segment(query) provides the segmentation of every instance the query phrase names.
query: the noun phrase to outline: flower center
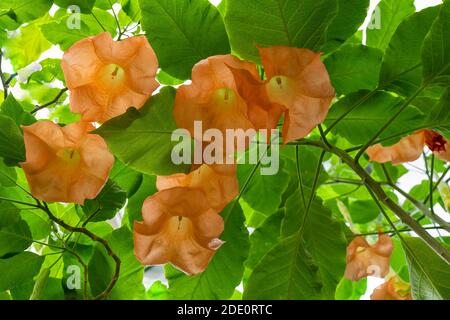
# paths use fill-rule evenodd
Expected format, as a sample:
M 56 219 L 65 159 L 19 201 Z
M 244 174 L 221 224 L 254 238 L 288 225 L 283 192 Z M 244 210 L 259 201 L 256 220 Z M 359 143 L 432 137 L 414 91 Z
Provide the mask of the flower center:
M 228 108 L 234 105 L 236 101 L 236 94 L 234 90 L 229 88 L 220 88 L 213 93 L 213 100 L 215 104 L 219 107 Z
M 442 152 L 446 150 L 446 146 L 445 148 L 447 142 L 443 136 L 433 131 L 429 130 L 427 130 L 425 134 L 425 142 L 429 149 L 433 152 Z
M 77 150 L 70 148 L 66 148 L 62 149 L 57 152 L 57 156 L 64 162 L 68 165 L 70 166 L 74 166 L 78 164 L 80 162 L 81 158 L 80 154 Z
M 291 104 L 295 96 L 294 84 L 292 80 L 288 77 L 280 75 L 272 77 L 266 86 L 267 92 L 270 98 L 273 102 L 278 103 L 287 107 Z
M 108 90 L 116 90 L 121 88 L 125 80 L 125 73 L 123 69 L 119 66 L 115 64 L 109 64 L 100 69 L 99 75 L 99 79 L 100 85 L 104 88 Z

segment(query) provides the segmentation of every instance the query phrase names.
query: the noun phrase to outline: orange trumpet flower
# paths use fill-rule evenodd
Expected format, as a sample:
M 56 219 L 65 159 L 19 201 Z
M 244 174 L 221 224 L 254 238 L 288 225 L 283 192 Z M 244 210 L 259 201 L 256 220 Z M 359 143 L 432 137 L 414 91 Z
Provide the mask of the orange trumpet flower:
M 381 234 L 376 244 L 372 246 L 362 237 L 357 237 L 348 245 L 347 252 L 345 276 L 348 280 L 357 281 L 368 276 L 384 277 L 388 274 L 390 267 L 390 257 L 393 250 L 393 244 L 392 240 L 389 236 Z
M 152 265 L 170 263 L 190 276 L 204 271 L 217 249 L 224 243 L 218 239 L 224 228 L 224 221 L 210 206 L 203 192 L 195 189 L 177 187 L 161 191 L 146 199 L 142 208 L 143 222 L 134 222 L 134 231 L 135 253 L 138 260 L 145 265 Z
M 82 115 L 82 121 L 95 122 L 104 122 L 123 113 L 130 107 L 140 108 L 158 86 L 155 79 L 158 68 L 157 56 L 144 36 L 138 36 L 115 42 L 107 31 L 96 36 L 87 38 L 77 42 L 65 52 L 61 64 L 70 93 L 71 111 Z
M 371 296 L 371 300 L 412 300 L 410 292 L 410 286 L 399 278 L 398 276 L 394 276 L 381 285 L 376 288 L 373 292 Z
M 205 195 L 212 208 L 218 212 L 222 211 L 228 203 L 234 199 L 238 195 L 239 187 L 236 171 L 236 165 L 211 165 L 203 164 L 197 169 L 187 174 L 176 174 L 169 176 L 157 176 L 157 187 L 159 191 L 170 189 L 176 187 L 184 187 L 201 190 Z
M 22 126 L 26 150 L 26 161 L 21 164 L 26 176 L 32 195 L 38 199 L 49 202 L 59 202 L 83 204 L 86 199 L 92 199 L 96 197 L 107 181 L 109 174 L 114 162 L 114 158 L 108 150 L 107 146 L 102 137 L 88 133 L 95 128 L 91 124 L 79 122 L 63 127 L 49 121 L 42 121 L 29 126 Z

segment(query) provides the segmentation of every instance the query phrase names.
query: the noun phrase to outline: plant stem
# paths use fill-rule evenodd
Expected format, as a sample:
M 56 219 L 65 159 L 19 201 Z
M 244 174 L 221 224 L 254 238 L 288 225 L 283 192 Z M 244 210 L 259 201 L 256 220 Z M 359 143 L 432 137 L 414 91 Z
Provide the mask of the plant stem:
M 52 105 L 58 103 L 58 102 L 61 97 L 68 89 L 69 88 L 63 88 L 55 97 L 54 99 L 49 102 L 44 104 L 40 106 L 35 106 L 37 107 L 30 112 L 33 114 L 39 111 L 40 110 Z
M 5 101 L 8 95 L 8 84 L 7 80 L 4 75 L 3 73 L 2 66 L 3 57 L 3 53 L 0 48 L 0 78 L 3 88 L 4 99 Z
M 107 288 L 93 299 L 98 300 L 107 298 L 110 293 L 117 282 L 119 277 L 120 272 L 120 268 L 121 262 L 119 258 L 113 251 L 107 241 L 99 237 L 87 229 L 82 227 L 74 227 L 69 225 L 64 221 L 55 216 L 51 211 L 48 206 L 44 201 L 43 205 L 39 200 L 36 200 L 39 206 L 48 216 L 51 220 L 66 229 L 72 232 L 76 232 L 81 233 L 87 236 L 94 241 L 102 244 L 108 253 L 108 255 L 112 257 L 115 263 L 115 272 Z
M 330 147 L 319 141 L 314 141 L 302 140 L 303 145 L 304 144 L 318 147 L 336 155 L 354 171 L 361 178 L 363 182 L 380 201 L 396 214 L 397 217 L 414 232 L 434 251 L 445 261 L 450 265 L 450 253 L 441 244 L 422 228 L 422 226 L 415 220 L 402 208 L 387 195 L 379 183 L 374 180 L 358 163 L 343 150 L 334 147 Z

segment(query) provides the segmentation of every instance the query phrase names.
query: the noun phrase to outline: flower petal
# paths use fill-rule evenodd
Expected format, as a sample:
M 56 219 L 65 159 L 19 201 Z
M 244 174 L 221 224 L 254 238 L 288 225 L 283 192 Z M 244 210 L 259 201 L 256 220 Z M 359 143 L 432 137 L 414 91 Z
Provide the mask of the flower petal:
M 408 136 L 403 138 L 397 143 L 391 146 L 385 147 L 380 144 L 377 144 L 368 148 L 366 152 L 368 154 L 371 161 L 382 163 L 391 162 L 395 165 L 403 163 L 417 160 L 421 155 L 423 151 L 425 144 L 425 135 L 424 131 L 420 131 Z

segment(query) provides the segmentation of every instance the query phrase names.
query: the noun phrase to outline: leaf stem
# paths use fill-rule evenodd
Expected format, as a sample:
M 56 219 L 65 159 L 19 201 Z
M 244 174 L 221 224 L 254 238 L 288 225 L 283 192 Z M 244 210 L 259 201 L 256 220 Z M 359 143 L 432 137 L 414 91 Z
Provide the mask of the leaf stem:
M 40 106 L 36 106 L 31 112 L 33 114 L 39 111 L 40 110 L 50 106 L 59 102 L 59 100 L 64 93 L 69 89 L 67 88 L 62 88 L 59 93 L 55 96 L 55 98 L 48 102 Z

